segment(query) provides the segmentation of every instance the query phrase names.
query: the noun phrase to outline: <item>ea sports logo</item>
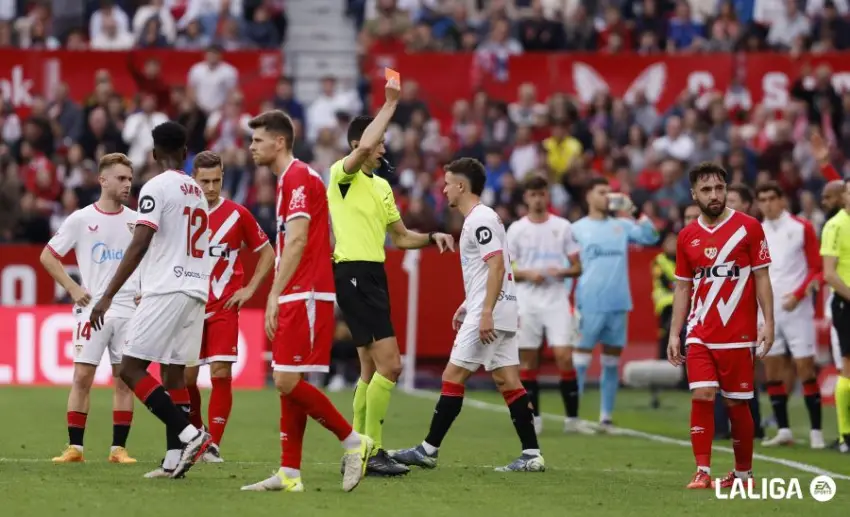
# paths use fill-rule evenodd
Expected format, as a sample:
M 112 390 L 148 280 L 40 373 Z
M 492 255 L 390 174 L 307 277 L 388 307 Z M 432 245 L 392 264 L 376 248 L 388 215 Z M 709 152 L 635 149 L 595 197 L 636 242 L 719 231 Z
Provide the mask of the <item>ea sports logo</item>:
M 836 488 L 836 484 L 834 480 L 828 476 L 821 475 L 814 478 L 810 484 L 810 493 L 813 499 L 819 502 L 826 502 L 831 500 L 835 496 Z

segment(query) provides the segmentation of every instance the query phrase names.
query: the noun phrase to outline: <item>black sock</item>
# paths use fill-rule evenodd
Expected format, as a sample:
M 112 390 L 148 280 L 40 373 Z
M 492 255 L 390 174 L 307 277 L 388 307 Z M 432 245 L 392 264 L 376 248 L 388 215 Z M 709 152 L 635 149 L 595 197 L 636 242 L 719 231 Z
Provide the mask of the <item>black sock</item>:
M 438 449 L 454 421 L 461 411 L 463 402 L 463 390 L 458 394 L 446 394 L 444 382 L 444 389 L 436 405 L 430 426 L 429 432 L 424 441 Z
M 578 385 L 574 370 L 571 377 L 568 372 L 563 372 L 559 385 L 560 391 L 565 408 L 567 418 L 577 418 L 579 409 L 579 400 Z
M 179 433 L 187 426 L 183 425 L 177 429 L 173 429 L 170 425 L 166 427 L 167 450 L 183 449 L 183 444 L 179 437 Z M 188 423 L 188 418 L 191 407 L 190 405 L 180 404 L 175 404 L 175 406 L 182 415 L 183 413 Z
M 171 430 L 177 435 L 190 424 L 186 414 L 174 404 L 165 389 L 161 385 L 157 385 L 154 389 L 151 390 L 143 402 L 147 408 Z M 182 448 L 182 444 L 181 446 L 176 448 Z
M 540 416 L 539 395 L 539 384 L 536 378 L 531 380 L 522 380 L 521 382 L 526 391 L 528 395 L 529 400 L 532 405 L 533 416 Z
M 539 449 L 538 442 L 533 423 L 533 414 L 531 408 L 531 404 L 527 393 L 523 393 L 517 396 L 509 392 L 503 393 L 509 409 L 511 418 L 518 436 L 521 442 L 523 450 L 534 449 Z
M 117 447 L 125 447 L 130 430 L 130 425 L 113 424 L 113 437 L 112 446 Z
M 72 411 L 67 413 L 68 419 L 68 426 L 69 444 L 82 447 L 83 445 L 87 413 L 77 412 Z
M 778 429 L 785 429 L 789 428 L 789 421 L 787 405 L 788 405 L 788 398 L 783 381 L 771 381 L 767 383 L 770 400 L 777 423 Z
M 822 426 L 822 407 L 820 390 L 816 379 L 810 379 L 803 382 L 804 399 L 810 419 L 811 430 L 821 430 Z

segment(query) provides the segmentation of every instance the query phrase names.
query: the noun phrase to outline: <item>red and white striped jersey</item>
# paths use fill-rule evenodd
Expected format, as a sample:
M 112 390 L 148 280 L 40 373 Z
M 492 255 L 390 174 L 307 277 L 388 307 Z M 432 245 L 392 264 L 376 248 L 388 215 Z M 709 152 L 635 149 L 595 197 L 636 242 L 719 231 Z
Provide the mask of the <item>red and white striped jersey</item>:
M 214 314 L 238 290 L 244 286 L 244 272 L 240 255 L 243 246 L 255 253 L 268 244 L 267 236 L 248 209 L 230 200 L 221 198 L 218 204 L 210 209 L 208 218 L 210 231 L 209 251 L 212 264 L 209 295 L 206 310 L 206 314 Z
M 762 224 L 772 259 L 772 263 L 769 271 L 774 294 L 774 302 L 777 309 L 781 307 L 785 296 L 792 293 L 799 299 L 804 298 L 806 289 L 811 282 L 816 280 L 822 270 L 822 264 L 817 236 L 812 223 L 784 211 L 776 220 L 764 220 Z

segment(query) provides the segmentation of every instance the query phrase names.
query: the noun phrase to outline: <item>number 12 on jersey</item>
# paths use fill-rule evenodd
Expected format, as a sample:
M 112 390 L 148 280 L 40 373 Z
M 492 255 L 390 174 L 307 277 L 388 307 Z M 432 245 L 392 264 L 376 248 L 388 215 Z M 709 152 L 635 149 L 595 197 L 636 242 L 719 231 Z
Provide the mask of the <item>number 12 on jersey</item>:
M 202 258 L 206 250 L 197 248 L 197 243 L 203 233 L 207 231 L 208 225 L 208 216 L 206 211 L 201 208 L 193 208 L 186 206 L 182 214 L 186 217 L 186 255 L 195 258 Z

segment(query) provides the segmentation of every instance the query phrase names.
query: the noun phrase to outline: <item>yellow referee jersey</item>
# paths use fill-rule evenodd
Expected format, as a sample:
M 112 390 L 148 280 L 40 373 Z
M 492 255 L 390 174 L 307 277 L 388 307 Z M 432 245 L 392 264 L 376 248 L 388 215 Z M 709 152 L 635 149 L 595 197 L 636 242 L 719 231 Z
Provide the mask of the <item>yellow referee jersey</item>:
M 842 210 L 826 223 L 822 232 L 821 255 L 827 257 L 837 257 L 836 271 L 838 275 L 845 284 L 850 286 L 850 214 L 846 210 Z
M 331 165 L 328 192 L 329 209 L 336 243 L 333 254 L 334 262 L 349 262 L 354 261 L 385 262 L 385 246 L 387 227 L 401 218 L 396 205 L 392 188 L 386 180 L 374 174 L 370 175 L 360 172 L 353 174 L 345 174 L 343 158 Z

